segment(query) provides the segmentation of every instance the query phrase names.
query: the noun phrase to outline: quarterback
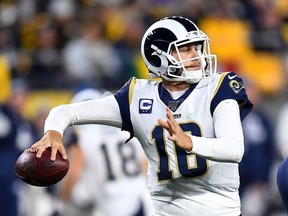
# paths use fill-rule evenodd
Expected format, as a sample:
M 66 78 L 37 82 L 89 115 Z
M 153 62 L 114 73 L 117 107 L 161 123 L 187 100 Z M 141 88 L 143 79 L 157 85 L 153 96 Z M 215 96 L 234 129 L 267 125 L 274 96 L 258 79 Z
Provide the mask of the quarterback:
M 241 215 L 241 205 L 238 192 L 239 184 L 238 165 L 242 158 L 244 151 L 244 142 L 241 122 L 252 109 L 252 105 L 247 96 L 242 79 L 233 72 L 216 73 L 216 56 L 210 53 L 209 37 L 187 18 L 176 16 L 172 16 L 161 19 L 150 26 L 142 38 L 141 47 L 141 53 L 151 78 L 161 78 L 156 80 L 148 80 L 132 78 L 118 91 L 113 95 L 101 99 L 71 104 L 61 105 L 52 109 L 45 123 L 45 134 L 42 139 L 31 146 L 32 151 L 37 151 L 37 157 L 41 157 L 46 148 L 52 147 L 51 160 L 55 159 L 58 150 L 65 160 L 67 156 L 62 140 L 64 130 L 69 126 L 81 124 L 102 124 L 118 127 L 130 133 L 130 139 L 135 137 L 139 140 L 148 160 L 148 186 L 153 206 L 152 216 L 183 216 L 206 215 L 237 216 Z

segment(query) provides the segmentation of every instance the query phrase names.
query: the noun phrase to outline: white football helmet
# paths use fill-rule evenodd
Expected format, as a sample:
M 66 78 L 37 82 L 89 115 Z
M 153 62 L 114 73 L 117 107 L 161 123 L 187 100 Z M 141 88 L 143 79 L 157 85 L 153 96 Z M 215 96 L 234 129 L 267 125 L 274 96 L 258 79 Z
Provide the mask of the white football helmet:
M 211 77 L 216 73 L 217 61 L 216 55 L 210 54 L 209 38 L 190 20 L 186 18 L 177 16 L 170 16 L 162 19 L 150 26 L 143 36 L 141 46 L 141 53 L 144 61 L 149 71 L 149 75 L 151 78 L 160 77 L 169 81 L 185 81 L 189 83 L 198 83 L 201 79 Z M 178 48 L 188 43 L 199 43 L 201 48 L 198 52 L 199 57 L 182 60 Z M 200 60 L 202 69 L 190 71 L 185 68 L 183 64 L 187 61 L 192 61 L 195 60 Z M 170 54 L 175 49 L 179 56 L 179 62 Z

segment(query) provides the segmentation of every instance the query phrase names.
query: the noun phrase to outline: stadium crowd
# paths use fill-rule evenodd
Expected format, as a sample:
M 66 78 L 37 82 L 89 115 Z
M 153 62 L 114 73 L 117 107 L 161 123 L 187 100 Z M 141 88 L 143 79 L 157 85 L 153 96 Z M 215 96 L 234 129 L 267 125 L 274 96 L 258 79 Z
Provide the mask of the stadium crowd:
M 88 87 L 99 89 L 104 88 L 112 92 L 122 86 L 132 76 L 147 78 L 147 74 L 140 52 L 140 42 L 146 28 L 157 19 L 170 15 L 180 15 L 190 18 L 208 35 L 213 42 L 212 51 L 218 55 L 218 71 L 234 71 L 242 76 L 251 90 L 251 101 L 256 104 L 254 112 L 243 122 L 246 150 L 240 167 L 241 185 L 240 192 L 243 205 L 243 216 L 268 216 L 285 215 L 279 194 L 276 187 L 276 170 L 280 161 L 288 155 L 287 145 L 283 144 L 285 123 L 281 122 L 283 116 L 288 110 L 287 84 L 288 66 L 288 0 L 217 0 L 213 1 L 197 0 L 70 0 L 2 0 L 0 4 L 0 112 L 1 125 L 0 140 L 0 154 L 6 155 L 10 145 L 14 160 L 16 147 L 19 152 L 28 147 L 41 136 L 44 118 L 50 108 L 57 103 L 69 102 L 73 94 L 79 90 Z M 31 197 L 37 194 L 47 201 L 45 208 L 43 203 L 31 213 L 29 202 L 37 202 L 35 198 L 26 199 L 22 202 L 17 203 L 19 211 L 18 215 L 53 215 L 52 207 L 56 205 L 50 201 L 49 196 L 56 196 L 58 188 L 38 189 L 21 187 L 20 183 L 10 184 L 18 180 L 11 171 L 13 163 L 9 158 L 10 170 L 0 168 L 0 190 L 9 190 L 20 198 L 30 193 Z M 24 90 L 30 92 L 25 105 L 20 104 L 21 114 L 10 114 L 23 122 L 31 124 L 31 128 L 13 139 L 5 139 L 5 134 L 2 107 L 7 107 L 15 98 L 15 93 Z M 14 201 L 7 196 L 0 196 L 0 215 L 4 215 L 3 207 Z M 32 136 L 31 143 L 23 144 L 28 133 Z M 1 181 L 9 174 L 9 183 Z M 19 131 L 21 125 L 16 124 L 14 130 Z M 1 156 L 0 161 L 7 158 Z

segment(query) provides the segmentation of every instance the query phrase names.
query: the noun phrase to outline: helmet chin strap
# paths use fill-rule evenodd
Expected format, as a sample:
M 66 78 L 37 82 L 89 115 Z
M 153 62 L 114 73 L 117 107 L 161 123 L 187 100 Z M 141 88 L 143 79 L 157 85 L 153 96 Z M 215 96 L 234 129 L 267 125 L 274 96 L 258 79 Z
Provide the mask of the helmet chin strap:
M 198 70 L 191 71 L 183 70 L 183 71 L 181 75 L 183 77 L 189 78 L 185 81 L 188 83 L 198 83 L 202 78 L 202 70 L 200 69 Z
M 170 70 L 168 74 L 171 73 L 178 76 L 179 78 L 182 77 L 183 77 L 183 81 L 182 79 L 183 82 L 185 77 L 185 82 L 190 83 L 198 83 L 202 78 L 202 71 L 201 69 L 197 70 L 189 71 L 182 69 L 184 68 L 179 68 L 173 67 L 168 69 Z M 174 78 L 173 77 L 168 75 L 168 77 Z M 182 80 L 177 80 L 180 81 Z

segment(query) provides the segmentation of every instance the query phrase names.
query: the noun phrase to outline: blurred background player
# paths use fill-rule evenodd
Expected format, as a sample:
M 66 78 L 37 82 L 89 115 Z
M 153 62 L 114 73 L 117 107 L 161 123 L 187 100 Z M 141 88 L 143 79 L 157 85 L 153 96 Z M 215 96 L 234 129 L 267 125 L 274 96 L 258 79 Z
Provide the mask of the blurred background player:
M 254 105 L 254 106 L 251 112 L 242 122 L 243 127 L 245 150 L 242 161 L 239 166 L 240 180 L 240 195 L 242 202 L 242 215 L 264 216 L 269 211 L 270 199 L 269 187 L 270 187 L 269 181 L 272 171 L 273 162 L 275 159 L 275 138 L 271 120 L 267 114 L 263 109 L 261 105 L 262 96 L 257 87 L 251 80 L 246 78 L 245 81 L 246 86 L 245 87 L 247 94 Z
M 276 165 L 277 173 L 277 188 L 280 194 L 282 201 L 287 212 L 288 214 L 288 136 L 287 132 L 288 112 L 288 102 L 285 102 L 281 108 L 280 111 L 277 121 L 276 128 L 277 146 L 278 156 Z
M 67 175 L 63 181 L 59 190 L 60 198 L 64 204 L 60 214 L 64 216 L 80 216 L 90 215 L 97 216 L 147 216 L 150 212 L 150 199 L 147 188 L 146 171 L 147 162 L 139 142 L 134 138 L 125 144 L 125 142 L 129 137 L 129 133 L 113 127 L 98 125 L 83 125 L 77 126 L 65 133 L 66 143 L 69 147 L 69 153 L 70 169 Z M 100 98 L 111 93 L 97 91 L 93 89 L 85 89 L 76 94 L 71 102 L 77 102 Z
M 278 189 L 280 194 L 285 208 L 287 213 L 288 213 L 288 157 L 286 157 L 281 163 L 278 169 L 277 176 L 277 183 Z
M 0 215 L 11 216 L 17 216 L 19 211 L 19 197 L 16 193 L 20 191 L 20 187 L 26 185 L 14 174 L 14 164 L 16 160 L 25 148 L 28 148 L 36 139 L 33 135 L 32 125 L 23 117 L 24 106 L 27 101 L 30 94 L 26 81 L 22 79 L 17 79 L 12 81 L 11 92 L 7 101 L 0 104 L 0 162 L 1 166 L 0 171 Z

